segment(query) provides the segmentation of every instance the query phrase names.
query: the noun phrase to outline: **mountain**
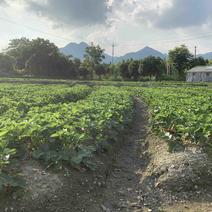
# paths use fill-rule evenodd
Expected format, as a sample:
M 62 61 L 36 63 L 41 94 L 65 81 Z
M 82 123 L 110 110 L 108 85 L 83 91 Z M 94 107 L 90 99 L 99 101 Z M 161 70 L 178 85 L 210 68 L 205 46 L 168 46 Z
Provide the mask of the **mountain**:
M 85 49 L 90 45 L 86 44 L 88 43 L 82 42 L 78 44 L 76 43 L 70 43 L 64 47 L 60 49 L 60 52 L 66 55 L 72 55 L 72 56 L 81 60 L 84 58 Z M 106 63 L 110 63 L 112 60 L 112 56 L 109 55 L 105 53 L 105 57 L 104 62 Z
M 153 56 L 163 58 L 167 57 L 162 53 L 158 51 L 147 46 L 147 47 L 144 48 L 136 52 L 134 52 L 128 53 L 123 56 L 118 57 L 114 57 L 114 62 L 118 62 L 129 59 L 133 59 L 137 60 L 142 59 L 149 56 Z M 66 46 L 65 47 L 60 49 L 61 52 L 66 55 L 72 55 L 72 56 L 80 59 L 81 60 L 83 59 L 85 50 L 89 45 L 87 43 L 83 42 L 82 42 L 78 44 L 76 43 L 71 43 Z M 112 60 L 112 56 L 109 55 L 105 53 L 105 57 L 104 62 L 106 63 L 110 63 Z
M 212 60 L 212 52 L 208 52 L 208 53 L 197 55 L 203 57 L 205 59 Z
M 136 52 L 128 53 L 127 54 L 123 56 L 118 58 L 118 61 L 123 60 L 132 59 L 136 60 L 143 59 L 149 56 L 159 57 L 161 58 L 165 58 L 165 55 L 162 53 L 158 51 L 147 46 L 146 47 Z
M 87 43 L 83 42 L 82 42 L 78 44 L 76 43 L 70 43 L 64 47 L 60 49 L 60 52 L 66 55 L 72 55 L 72 56 L 81 60 L 83 59 L 85 50 L 89 45 Z

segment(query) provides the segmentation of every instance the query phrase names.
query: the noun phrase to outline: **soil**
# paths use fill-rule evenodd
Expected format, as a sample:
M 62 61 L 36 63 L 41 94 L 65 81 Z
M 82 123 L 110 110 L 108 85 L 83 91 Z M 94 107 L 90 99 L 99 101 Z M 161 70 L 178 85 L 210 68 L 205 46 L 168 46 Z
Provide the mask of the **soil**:
M 110 152 L 98 154 L 94 157 L 98 167 L 95 172 L 83 170 L 65 169 L 64 171 L 56 172 L 52 170 L 46 169 L 37 162 L 33 161 L 23 161 L 22 166 L 22 173 L 27 180 L 27 189 L 24 193 L 20 191 L 15 192 L 11 197 L 0 197 L 0 212 L 74 212 L 82 211 L 89 212 L 113 212 L 120 211 L 127 212 L 164 211 L 179 212 L 183 211 L 200 212 L 212 212 L 212 163 L 204 153 L 199 149 L 193 147 L 189 148 L 182 152 L 174 153 L 169 153 L 167 143 L 150 133 L 148 126 L 148 117 L 147 108 L 139 99 L 135 99 L 135 114 L 131 129 L 120 138 L 120 143 Z

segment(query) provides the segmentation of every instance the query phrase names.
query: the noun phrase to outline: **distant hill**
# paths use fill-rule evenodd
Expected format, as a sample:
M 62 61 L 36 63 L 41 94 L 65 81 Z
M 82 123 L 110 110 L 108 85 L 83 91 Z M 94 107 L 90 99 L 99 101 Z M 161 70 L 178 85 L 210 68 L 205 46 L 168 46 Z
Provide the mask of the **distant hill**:
M 87 43 L 83 42 L 82 42 L 78 44 L 76 43 L 70 43 L 64 47 L 60 49 L 60 53 L 61 52 L 66 55 L 72 55 L 72 56 L 81 60 L 82 60 L 84 56 L 85 50 L 89 45 Z M 110 55 L 106 54 L 105 53 L 105 58 L 104 62 L 109 63 L 111 62 L 112 58 Z
M 61 52 L 66 55 L 72 55 L 72 56 L 81 60 L 83 59 L 85 50 L 87 46 L 88 47 L 90 45 L 86 44 L 88 43 L 82 42 L 78 44 L 76 43 L 70 43 L 64 47 L 60 49 Z
M 154 49 L 147 46 L 142 49 L 136 52 L 127 53 L 127 54 L 116 59 L 119 61 L 123 60 L 132 59 L 136 60 L 143 59 L 149 56 L 159 57 L 161 58 L 165 58 L 165 55 L 162 53 Z
M 129 59 L 133 59 L 137 60 L 142 59 L 149 56 L 153 56 L 163 58 L 167 57 L 166 56 L 166 55 L 154 49 L 147 46 L 147 47 L 144 48 L 136 52 L 134 52 L 128 53 L 123 56 L 117 57 L 114 58 L 114 62 L 118 62 Z M 60 49 L 60 51 L 66 55 L 72 55 L 72 56 L 80 59 L 81 60 L 83 59 L 85 50 L 89 45 L 87 43 L 83 42 L 82 42 L 78 44 L 76 43 L 70 43 L 66 46 L 65 47 Z M 105 54 L 105 58 L 104 62 L 106 63 L 110 63 L 112 60 L 112 56 Z
M 203 57 L 205 59 L 212 60 L 212 52 L 208 52 L 208 53 L 197 55 Z

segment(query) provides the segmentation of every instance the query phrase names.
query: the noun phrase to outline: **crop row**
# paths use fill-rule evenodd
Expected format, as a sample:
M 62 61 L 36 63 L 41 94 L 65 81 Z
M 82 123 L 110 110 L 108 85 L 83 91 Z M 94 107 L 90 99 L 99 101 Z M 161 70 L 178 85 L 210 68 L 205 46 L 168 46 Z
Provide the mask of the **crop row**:
M 1 144 L 0 151 L 0 167 L 3 173 L 7 170 L 8 164 L 11 160 L 25 156 L 43 160 L 48 163 L 54 163 L 56 164 L 65 162 L 75 166 L 82 164 L 92 168 L 93 164 L 89 161 L 89 157 L 96 151 L 103 148 L 108 142 L 116 141 L 127 123 L 132 119 L 133 101 L 130 92 L 110 87 L 103 87 L 89 95 L 86 99 L 75 102 L 67 103 L 50 104 L 40 107 L 42 106 L 31 107 L 26 115 L 16 120 L 11 119 L 6 123 L 1 124 L 0 135 Z
M 80 85 L 71 87 L 63 85 L 18 85 L 2 84 L 0 87 L 0 116 L 7 112 L 8 113 L 4 116 L 8 116 L 15 111 L 22 113 L 26 113 L 31 107 L 38 106 L 43 106 L 51 103 L 54 104 L 62 102 L 66 102 L 75 101 L 82 99 L 92 92 L 92 88 L 86 86 Z
M 199 144 L 205 146 L 212 146 L 212 90 L 205 88 L 170 88 L 141 88 L 133 89 L 134 93 L 142 98 L 149 106 L 151 117 L 151 125 L 153 130 L 158 133 L 165 136 L 170 142 L 170 144 L 176 145 L 177 144 L 185 144 L 192 143 Z

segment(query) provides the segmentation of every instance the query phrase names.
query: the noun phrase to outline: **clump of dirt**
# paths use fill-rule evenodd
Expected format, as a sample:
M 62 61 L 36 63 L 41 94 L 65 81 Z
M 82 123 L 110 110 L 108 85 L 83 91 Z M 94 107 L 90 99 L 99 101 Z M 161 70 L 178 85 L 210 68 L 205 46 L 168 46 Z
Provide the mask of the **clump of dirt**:
M 41 199 L 47 195 L 51 193 L 53 193 L 63 186 L 63 184 L 62 180 L 59 176 L 59 175 L 55 173 L 47 172 L 38 162 L 30 160 L 31 161 L 26 161 L 21 164 L 22 174 L 27 184 L 27 188 L 25 196 L 26 199 L 32 199 L 32 200 L 40 198 Z
M 187 147 L 184 151 L 180 152 L 171 153 L 168 151 L 168 147 L 167 143 L 151 135 L 149 139 L 149 154 L 151 154 L 151 161 L 147 169 L 146 176 L 143 176 L 144 179 L 147 175 L 154 176 L 155 180 L 155 186 L 166 190 L 175 192 L 196 190 L 200 187 L 203 188 L 207 188 L 208 186 L 212 186 L 212 161 L 208 158 L 207 154 L 203 152 L 200 148 L 196 147 Z

